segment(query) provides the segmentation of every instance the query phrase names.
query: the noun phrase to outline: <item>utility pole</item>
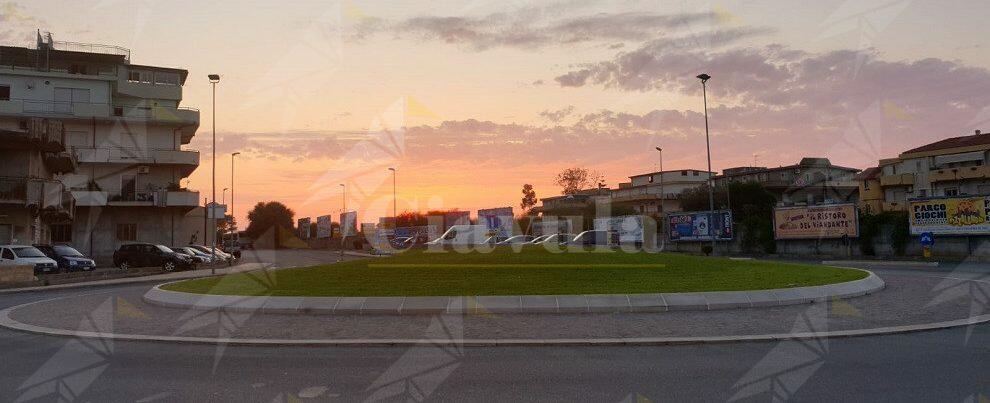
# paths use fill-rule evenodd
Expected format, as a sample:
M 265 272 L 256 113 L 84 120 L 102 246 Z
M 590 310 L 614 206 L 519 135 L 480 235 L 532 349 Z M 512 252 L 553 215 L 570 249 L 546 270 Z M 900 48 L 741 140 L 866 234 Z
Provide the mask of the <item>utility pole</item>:
M 712 256 L 716 255 L 716 235 L 713 228 L 714 218 L 714 187 L 711 163 L 710 139 L 709 128 L 709 120 L 707 106 L 707 98 L 706 83 L 711 77 L 710 75 L 703 73 L 697 76 L 701 81 L 703 86 L 703 97 L 705 122 L 706 142 L 708 174 L 709 208 L 709 231 L 711 235 Z

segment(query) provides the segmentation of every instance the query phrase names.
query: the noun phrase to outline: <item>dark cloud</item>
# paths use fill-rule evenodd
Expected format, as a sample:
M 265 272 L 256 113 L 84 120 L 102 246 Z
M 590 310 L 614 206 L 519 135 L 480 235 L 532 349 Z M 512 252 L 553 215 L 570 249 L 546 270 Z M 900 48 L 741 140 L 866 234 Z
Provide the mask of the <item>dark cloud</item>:
M 564 119 L 573 113 L 574 109 L 575 109 L 573 105 L 569 105 L 568 107 L 555 111 L 545 110 L 539 113 L 539 116 L 553 123 L 560 123 Z
M 663 14 L 644 12 L 606 13 L 566 17 L 568 11 L 552 6 L 527 8 L 513 12 L 496 13 L 478 17 L 436 16 L 422 16 L 396 22 L 370 21 L 355 30 L 363 37 L 378 32 L 388 32 L 397 36 L 439 41 L 460 46 L 477 51 L 501 47 L 510 47 L 530 49 L 559 45 L 600 42 L 608 43 L 610 50 L 623 47 L 623 41 L 641 42 L 666 36 L 673 32 L 691 31 L 696 25 L 703 24 L 712 25 L 717 23 L 717 16 L 710 12 Z

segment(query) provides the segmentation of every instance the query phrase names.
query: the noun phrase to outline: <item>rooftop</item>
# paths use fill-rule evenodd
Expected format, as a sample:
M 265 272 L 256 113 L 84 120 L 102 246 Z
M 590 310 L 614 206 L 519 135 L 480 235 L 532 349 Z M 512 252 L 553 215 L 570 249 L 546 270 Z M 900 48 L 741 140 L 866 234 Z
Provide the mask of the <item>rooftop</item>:
M 854 173 L 861 171 L 855 168 L 833 165 L 828 158 L 816 157 L 805 157 L 797 164 L 772 168 L 758 167 L 741 167 L 727 168 L 723 170 L 723 174 L 718 177 L 730 177 L 765 172 L 771 172 L 783 170 L 817 167 L 826 167 L 841 170 L 845 170 Z
M 902 153 L 901 156 L 910 154 L 937 151 L 941 150 L 977 146 L 990 145 L 990 133 L 983 133 L 979 130 L 976 130 L 974 135 L 954 137 L 949 138 L 908 150 Z

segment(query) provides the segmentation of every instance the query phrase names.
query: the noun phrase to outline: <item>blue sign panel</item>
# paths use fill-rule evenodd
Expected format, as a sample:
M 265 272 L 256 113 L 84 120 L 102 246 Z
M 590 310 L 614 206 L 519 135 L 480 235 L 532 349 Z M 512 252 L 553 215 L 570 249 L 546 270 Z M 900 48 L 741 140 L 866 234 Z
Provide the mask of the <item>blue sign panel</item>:
M 668 214 L 668 233 L 670 241 L 709 241 L 713 239 L 720 240 L 729 240 L 733 238 L 732 220 L 731 211 L 717 211 L 713 212 L 692 212 Z
M 934 233 L 932 232 L 924 232 L 920 234 L 920 242 L 922 246 L 932 246 L 934 243 Z

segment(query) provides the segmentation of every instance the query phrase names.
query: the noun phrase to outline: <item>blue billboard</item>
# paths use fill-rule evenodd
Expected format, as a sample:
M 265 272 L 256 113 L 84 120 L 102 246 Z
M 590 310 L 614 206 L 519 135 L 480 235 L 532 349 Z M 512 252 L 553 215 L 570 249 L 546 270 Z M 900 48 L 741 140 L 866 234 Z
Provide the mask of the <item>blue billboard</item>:
M 671 241 L 711 241 L 713 238 L 718 241 L 725 241 L 733 239 L 733 228 L 731 211 L 725 210 L 710 212 L 694 212 L 672 213 L 667 215 L 668 236 Z

